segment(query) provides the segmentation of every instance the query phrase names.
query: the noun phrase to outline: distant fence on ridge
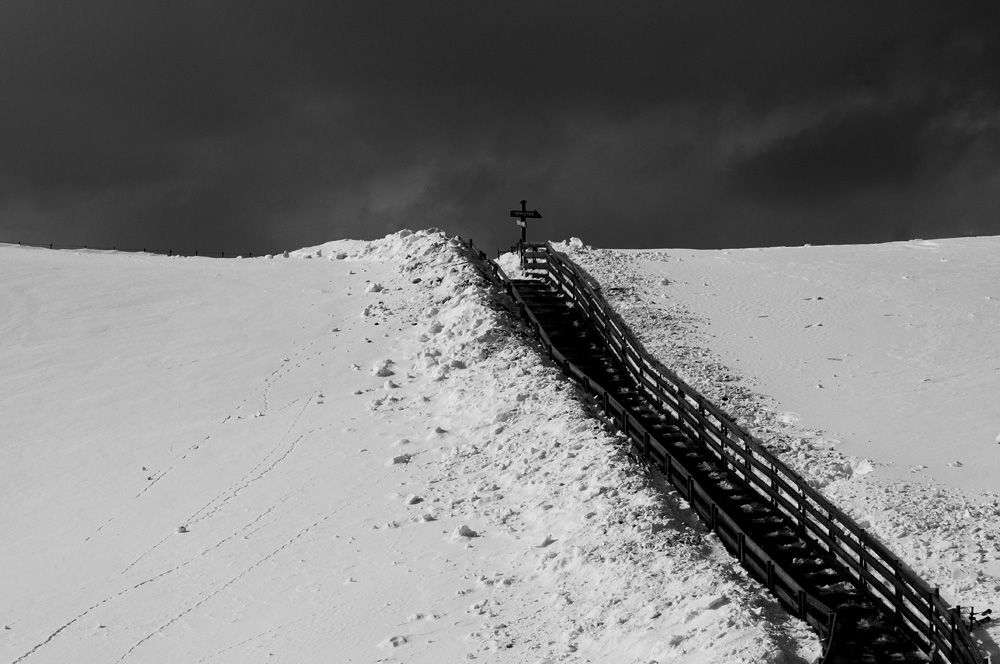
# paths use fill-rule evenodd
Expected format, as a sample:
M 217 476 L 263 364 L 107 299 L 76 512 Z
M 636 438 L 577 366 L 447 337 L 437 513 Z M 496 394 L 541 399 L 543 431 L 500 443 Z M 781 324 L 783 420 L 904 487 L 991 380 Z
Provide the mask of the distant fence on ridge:
M 116 251 L 131 253 L 146 253 L 173 256 L 201 257 L 222 258 L 253 257 L 253 252 L 204 251 L 198 249 L 192 250 L 177 249 L 169 248 L 165 249 L 151 248 L 130 248 L 111 246 L 57 244 L 53 243 L 43 244 L 20 242 L 6 242 L 6 244 L 58 250 L 83 250 Z M 258 256 L 265 255 L 258 252 Z

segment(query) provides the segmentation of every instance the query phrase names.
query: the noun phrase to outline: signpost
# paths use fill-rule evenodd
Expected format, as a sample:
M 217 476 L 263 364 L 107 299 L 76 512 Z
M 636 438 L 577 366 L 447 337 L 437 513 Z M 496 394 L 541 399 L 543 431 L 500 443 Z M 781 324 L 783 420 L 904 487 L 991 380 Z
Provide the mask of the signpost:
M 516 222 L 521 228 L 521 246 L 523 252 L 523 247 L 526 242 L 527 219 L 530 218 L 539 219 L 543 216 L 536 210 L 526 210 L 526 200 L 521 200 L 521 210 L 510 210 L 510 216 L 519 220 Z

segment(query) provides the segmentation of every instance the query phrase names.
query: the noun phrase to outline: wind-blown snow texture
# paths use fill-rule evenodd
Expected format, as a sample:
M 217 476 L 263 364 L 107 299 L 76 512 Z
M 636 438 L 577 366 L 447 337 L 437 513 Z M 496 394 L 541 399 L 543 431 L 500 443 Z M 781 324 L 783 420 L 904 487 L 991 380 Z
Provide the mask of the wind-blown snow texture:
M 508 662 L 808 662 L 820 652 L 814 635 L 741 571 L 670 490 L 634 464 L 570 383 L 536 353 L 499 293 L 482 279 L 462 244 L 435 231 L 401 232 L 375 242 L 338 241 L 272 258 L 231 260 L 1 247 L 0 394 L 0 502 L 0 659 L 4 662 Z
M 576 239 L 557 245 L 599 282 L 604 295 L 651 353 L 747 427 L 792 467 L 882 541 L 952 603 L 982 609 L 1000 607 L 1000 439 L 993 436 L 1000 427 L 1000 260 L 1000 238 L 985 237 L 853 246 L 752 249 L 716 251 L 672 250 L 634 252 L 591 249 Z M 975 632 L 994 661 L 1000 659 L 995 637 L 1000 631 L 994 622 Z

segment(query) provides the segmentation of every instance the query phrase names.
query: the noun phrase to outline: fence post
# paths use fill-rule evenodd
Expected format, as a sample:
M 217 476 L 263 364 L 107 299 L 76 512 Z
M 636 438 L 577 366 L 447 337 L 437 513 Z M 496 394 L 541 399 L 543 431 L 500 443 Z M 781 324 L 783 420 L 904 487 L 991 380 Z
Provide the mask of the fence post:
M 807 513 L 806 504 L 806 497 L 804 489 L 800 486 L 799 491 L 800 527 L 806 528 Z
M 703 420 L 706 419 L 705 408 L 702 400 L 699 398 L 697 401 L 697 410 L 699 415 L 698 432 L 698 441 L 702 446 L 706 445 L 704 440 L 705 436 L 704 430 Z
M 867 536 L 866 531 L 862 529 L 858 537 L 861 547 L 861 551 L 859 557 L 859 561 L 862 572 L 866 571 L 868 570 L 867 551 Z M 863 587 L 867 589 L 868 583 L 863 573 L 859 575 Z
M 960 610 L 960 606 L 955 606 L 957 607 L 949 612 L 950 622 L 950 627 L 949 642 L 951 651 L 954 652 L 955 648 L 955 641 L 956 623 L 955 619 L 956 613 Z
M 935 625 L 934 616 L 936 603 L 935 601 L 939 596 L 939 587 L 934 587 L 931 595 L 928 599 L 928 613 L 927 618 L 929 626 L 929 633 L 932 646 L 934 645 L 935 629 Z
M 903 600 L 901 588 L 902 583 L 901 568 L 901 562 L 898 558 L 894 560 L 894 577 L 896 584 L 895 592 L 896 606 L 896 615 L 897 621 L 902 621 L 902 606 Z

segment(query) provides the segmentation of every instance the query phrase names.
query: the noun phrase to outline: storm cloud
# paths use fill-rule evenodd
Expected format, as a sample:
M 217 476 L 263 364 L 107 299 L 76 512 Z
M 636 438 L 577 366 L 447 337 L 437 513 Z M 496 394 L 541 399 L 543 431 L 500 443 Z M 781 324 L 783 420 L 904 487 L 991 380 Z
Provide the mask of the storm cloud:
M 513 243 L 519 232 L 506 213 L 523 198 L 545 215 L 529 229 L 535 239 L 577 236 L 596 246 L 725 246 L 871 241 L 1000 232 L 1000 138 L 998 118 L 1000 11 L 989 5 L 921 2 L 859 3 L 757 3 L 383 2 L 192 2 L 10 0 L 0 8 L 0 241 L 276 251 L 343 237 L 372 238 L 402 228 L 439 227 L 492 247 Z

